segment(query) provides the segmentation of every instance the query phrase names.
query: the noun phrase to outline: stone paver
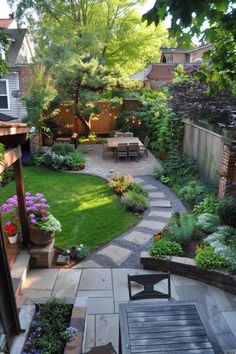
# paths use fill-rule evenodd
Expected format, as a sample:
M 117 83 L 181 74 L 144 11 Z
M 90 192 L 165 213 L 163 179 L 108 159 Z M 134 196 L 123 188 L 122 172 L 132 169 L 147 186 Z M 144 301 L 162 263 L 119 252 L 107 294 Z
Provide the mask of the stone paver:
M 109 258 L 113 261 L 118 265 L 120 265 L 131 255 L 131 251 L 125 248 L 114 245 L 110 245 L 98 252 L 99 255 L 103 255 Z
M 144 227 L 154 231 L 159 231 L 163 229 L 167 224 L 167 223 L 159 221 L 145 220 L 145 219 L 143 220 L 136 226 L 140 227 Z
M 60 298 L 67 297 L 75 297 L 77 290 L 81 274 L 81 270 L 79 269 L 60 269 L 58 276 L 55 283 L 52 295 L 56 297 L 62 297 Z
M 112 270 L 108 269 L 97 268 L 92 271 L 89 269 L 84 269 L 82 272 L 81 279 L 79 285 L 79 289 L 82 290 L 111 290 L 112 288 L 111 271 Z
M 125 236 L 123 239 L 127 241 L 132 242 L 139 245 L 142 245 L 146 243 L 152 239 L 153 235 L 147 234 L 148 233 L 144 233 L 137 231 L 132 231 L 132 232 Z
M 162 199 L 158 199 L 156 200 L 151 200 L 149 203 L 151 208 L 152 207 L 157 207 L 170 208 L 171 206 L 171 204 L 169 200 Z
M 97 263 L 91 260 L 89 260 L 87 261 L 80 262 L 72 268 L 75 268 L 73 269 L 80 268 L 93 268 L 100 267 L 102 266 Z
M 156 190 L 156 187 L 150 184 L 145 184 L 145 189 L 150 191 L 151 190 Z
M 228 312 L 224 312 L 222 313 L 226 321 L 232 332 L 235 337 L 236 337 L 236 311 L 232 311 Z
M 88 301 L 87 313 L 91 315 L 92 314 L 105 314 L 114 313 L 114 303 L 113 298 L 89 298 Z
M 27 288 L 43 290 L 52 290 L 59 271 L 58 269 L 36 269 L 31 271 L 22 287 L 22 289 Z
M 98 346 L 106 344 L 110 342 L 112 342 L 112 343 L 114 347 L 118 347 L 118 337 L 116 332 L 119 324 L 119 315 L 117 314 L 102 314 L 104 315 L 100 315 L 96 316 L 96 345 Z
M 165 218 L 170 218 L 173 214 L 172 212 L 168 211 L 167 211 L 151 210 L 147 215 L 148 217 L 152 217 L 156 218 L 160 217 Z
M 165 196 L 163 192 L 149 192 L 148 197 L 151 198 L 165 198 Z

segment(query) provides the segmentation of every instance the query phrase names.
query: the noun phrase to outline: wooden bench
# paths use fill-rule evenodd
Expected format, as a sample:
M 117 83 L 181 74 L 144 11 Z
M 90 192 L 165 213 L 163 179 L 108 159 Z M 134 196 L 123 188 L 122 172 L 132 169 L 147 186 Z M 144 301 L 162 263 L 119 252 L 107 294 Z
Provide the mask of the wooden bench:
M 63 143 L 68 142 L 74 144 L 75 148 L 76 149 L 77 149 L 78 143 L 78 133 L 75 133 L 75 132 L 71 135 L 73 136 L 63 137 L 59 137 L 55 139 L 55 142 L 61 142 Z

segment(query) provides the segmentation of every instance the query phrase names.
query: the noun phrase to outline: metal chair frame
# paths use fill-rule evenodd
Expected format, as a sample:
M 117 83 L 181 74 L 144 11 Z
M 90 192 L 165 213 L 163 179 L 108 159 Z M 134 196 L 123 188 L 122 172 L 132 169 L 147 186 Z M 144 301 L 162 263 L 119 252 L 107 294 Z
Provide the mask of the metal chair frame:
M 124 137 L 133 137 L 133 132 L 125 132 L 124 135 Z
M 115 137 L 124 137 L 124 133 L 122 132 L 116 132 L 115 135 Z
M 140 152 L 144 152 L 144 153 L 148 159 L 148 150 L 147 148 L 150 141 L 150 139 L 147 135 L 144 140 L 143 146 L 144 144 L 144 146 L 140 148 Z
M 132 300 L 148 299 L 152 298 L 167 299 L 171 300 L 171 292 L 170 273 L 168 272 L 166 273 L 145 274 L 139 275 L 129 275 L 128 273 L 128 281 L 129 299 Z M 156 284 L 165 279 L 167 280 L 168 284 L 168 292 L 166 293 L 161 292 L 154 289 L 155 284 Z M 144 288 L 143 290 L 135 294 L 132 294 L 131 283 L 135 282 L 142 285 Z

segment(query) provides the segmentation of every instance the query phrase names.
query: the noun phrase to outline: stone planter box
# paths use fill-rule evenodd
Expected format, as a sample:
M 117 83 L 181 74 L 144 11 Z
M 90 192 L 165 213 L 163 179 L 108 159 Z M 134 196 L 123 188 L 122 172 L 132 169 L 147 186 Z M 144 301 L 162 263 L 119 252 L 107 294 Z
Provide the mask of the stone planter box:
M 193 259 L 181 257 L 173 256 L 167 257 L 161 260 L 158 260 L 150 256 L 148 252 L 141 252 L 141 263 L 144 269 L 163 271 L 169 271 L 172 273 L 194 279 L 204 282 L 217 287 L 223 290 L 230 292 L 236 296 L 236 275 L 227 272 L 221 271 L 203 269 L 199 267 Z

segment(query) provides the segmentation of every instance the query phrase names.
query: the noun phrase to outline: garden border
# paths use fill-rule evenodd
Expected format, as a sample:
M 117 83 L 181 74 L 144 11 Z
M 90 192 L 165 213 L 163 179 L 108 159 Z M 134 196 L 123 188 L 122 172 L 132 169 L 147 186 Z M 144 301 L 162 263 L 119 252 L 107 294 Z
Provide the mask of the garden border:
M 164 259 L 155 259 L 154 257 L 150 256 L 148 252 L 141 252 L 141 256 L 140 261 L 144 269 L 163 271 L 169 271 L 172 273 L 201 281 L 217 287 L 225 291 L 231 292 L 232 294 L 236 295 L 236 275 L 227 272 L 214 270 L 204 269 L 200 268 L 194 260 L 190 258 L 179 257 L 175 256 L 169 256 Z

